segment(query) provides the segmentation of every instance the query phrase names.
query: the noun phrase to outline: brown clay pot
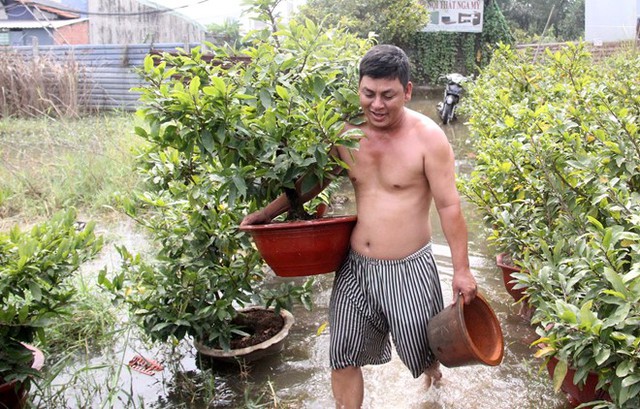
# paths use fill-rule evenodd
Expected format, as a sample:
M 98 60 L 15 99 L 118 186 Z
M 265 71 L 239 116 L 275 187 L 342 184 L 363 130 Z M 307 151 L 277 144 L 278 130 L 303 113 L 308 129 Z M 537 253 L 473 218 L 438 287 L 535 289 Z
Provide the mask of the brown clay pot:
M 459 296 L 457 302 L 445 308 L 430 320 L 428 328 L 428 338 L 430 347 L 437 359 L 444 365 L 448 367 L 455 367 L 474 364 L 482 364 L 493 366 L 500 364 L 504 354 L 504 340 L 499 322 L 493 310 L 483 297 L 478 294 L 468 305 L 464 304 L 463 297 Z
M 265 261 L 277 275 L 286 277 L 314 275 L 333 272 L 337 270 L 346 256 L 349 249 L 351 233 L 356 223 L 356 216 L 343 216 L 339 217 L 328 217 L 309 220 L 257 225 L 241 226 L 239 230 L 247 232 L 251 235 L 261 255 Z
M 496 262 L 497 266 L 501 268 L 503 275 L 503 279 L 504 285 L 508 293 L 513 297 L 515 301 L 518 301 L 524 297 L 525 295 L 524 289 L 514 289 L 515 284 L 514 279 L 511 275 L 512 273 L 521 271 L 522 270 L 518 267 L 510 265 L 504 263 L 505 253 L 501 253 L 496 256 Z
M 233 349 L 226 351 L 222 349 L 214 348 L 209 347 L 195 340 L 194 345 L 198 352 L 216 361 L 229 362 L 242 362 L 246 363 L 255 361 L 268 356 L 279 353 L 283 348 L 285 340 L 295 320 L 292 314 L 288 311 L 284 309 L 280 309 L 280 314 L 284 320 L 284 324 L 281 330 L 271 338 L 258 344 L 249 347 L 237 349 Z M 250 309 L 264 307 L 250 307 L 240 311 L 246 311 Z
M 589 402 L 597 400 L 606 400 L 610 401 L 611 399 L 608 393 L 602 390 L 596 390 L 596 386 L 598 382 L 598 376 L 594 373 L 589 373 L 586 380 L 585 384 L 580 386 L 576 385 L 573 381 L 576 371 L 572 368 L 568 368 L 567 373 L 561 385 L 561 389 L 567 396 L 568 401 L 572 408 L 575 408 L 580 405 Z M 549 374 L 552 379 L 558 360 L 556 357 L 552 357 L 547 363 L 547 369 Z
M 27 396 L 28 390 L 22 385 L 15 381 L 0 384 L 0 408 L 13 409 L 20 409 L 26 407 Z M 44 356 L 41 350 L 33 346 L 26 344 L 22 344 L 27 348 L 32 351 L 33 357 L 32 368 L 39 371 L 42 367 L 44 363 Z
M 234 349 L 227 351 L 221 349 L 209 347 L 197 341 L 193 343 L 199 353 L 217 361 L 228 362 L 242 362 L 246 363 L 256 361 L 262 358 L 279 353 L 283 349 L 285 340 L 295 320 L 292 314 L 288 310 L 280 308 L 280 315 L 284 320 L 284 324 L 279 332 L 268 340 L 246 348 Z M 262 307 L 250 307 L 240 311 L 245 311 L 256 308 L 264 308 Z

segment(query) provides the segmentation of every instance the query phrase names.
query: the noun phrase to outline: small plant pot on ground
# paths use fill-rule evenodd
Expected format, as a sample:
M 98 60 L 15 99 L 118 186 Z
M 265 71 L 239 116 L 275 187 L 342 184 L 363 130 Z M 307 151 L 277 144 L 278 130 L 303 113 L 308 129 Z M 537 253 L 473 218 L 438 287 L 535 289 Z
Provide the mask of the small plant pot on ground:
M 28 398 L 28 390 L 24 385 L 16 381 L 4 383 L 0 378 L 0 407 L 8 409 L 20 409 L 26 407 L 26 402 Z M 37 371 L 40 371 L 44 363 L 44 356 L 41 350 L 28 344 L 22 344 L 27 348 L 33 352 L 33 360 L 31 368 Z
M 596 389 L 598 378 L 597 374 L 591 372 L 588 375 L 584 385 L 576 385 L 573 381 L 576 370 L 569 367 L 560 388 L 566 395 L 569 403 L 573 409 L 583 404 L 589 402 L 602 400 L 611 401 L 609 394 L 603 390 Z M 555 357 L 551 357 L 547 363 L 547 370 L 552 380 L 553 378 L 555 369 L 558 363 L 558 359 Z
M 505 253 L 501 253 L 496 256 L 496 263 L 498 267 L 502 270 L 503 275 L 503 279 L 504 285 L 507 291 L 513 298 L 517 302 L 525 296 L 524 289 L 515 289 L 515 284 L 513 276 L 512 278 L 512 273 L 517 273 L 521 272 L 521 269 L 513 264 L 510 257 Z
M 348 253 L 351 233 L 357 220 L 357 216 L 341 216 L 307 220 L 244 226 L 239 229 L 248 232 L 252 237 L 260 254 L 276 275 L 285 277 L 304 276 L 328 273 L 336 271 Z
M 278 328 L 267 328 L 263 326 L 257 325 L 254 336 L 258 336 L 266 334 L 275 333 L 270 338 L 252 345 L 237 347 L 243 342 L 252 340 L 249 338 L 241 340 L 232 341 L 230 350 L 209 347 L 196 340 L 193 344 L 199 353 L 213 360 L 225 362 L 241 362 L 246 363 L 255 361 L 268 356 L 276 354 L 282 351 L 287 336 L 295 320 L 292 314 L 288 311 L 284 309 L 280 309 L 279 317 L 275 314 L 275 310 L 272 308 L 267 309 L 262 307 L 251 307 L 239 311 L 243 316 L 246 321 L 250 322 L 254 320 L 259 320 L 264 322 L 265 318 L 270 322 L 278 324 Z M 277 320 L 272 320 L 271 316 L 276 316 Z
M 505 253 L 501 253 L 496 256 L 496 264 L 502 271 L 503 282 L 506 290 L 516 302 L 520 302 L 521 304 L 518 314 L 528 321 L 530 321 L 535 309 L 527 302 L 525 288 L 514 288 L 516 284 L 515 279 L 512 275 L 514 273 L 519 273 L 522 271 L 519 267 L 515 266 L 510 256 Z

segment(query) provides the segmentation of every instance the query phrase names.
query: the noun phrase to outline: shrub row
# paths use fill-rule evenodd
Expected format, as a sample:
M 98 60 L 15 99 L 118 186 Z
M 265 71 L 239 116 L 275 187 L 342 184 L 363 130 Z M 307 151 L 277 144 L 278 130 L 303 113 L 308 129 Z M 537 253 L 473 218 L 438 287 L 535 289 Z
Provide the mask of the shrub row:
M 569 367 L 576 367 L 575 381 L 583 383 L 589 372 L 598 373 L 600 387 L 608 391 L 617 407 L 640 407 L 640 253 L 640 138 L 638 134 L 638 118 L 640 114 L 640 56 L 631 52 L 596 64 L 582 43 L 553 53 L 549 52 L 537 63 L 507 47 L 500 48 L 489 65 L 471 88 L 467 107 L 477 155 L 477 164 L 470 178 L 462 183 L 462 191 L 481 211 L 497 251 L 510 253 L 527 273 L 518 275 L 519 287 L 527 287 L 528 301 L 536 310 L 532 321 L 540 337 L 537 343 L 546 345 L 537 355 L 550 359 L 553 355 L 561 362 L 555 372 L 555 385 L 559 386 Z

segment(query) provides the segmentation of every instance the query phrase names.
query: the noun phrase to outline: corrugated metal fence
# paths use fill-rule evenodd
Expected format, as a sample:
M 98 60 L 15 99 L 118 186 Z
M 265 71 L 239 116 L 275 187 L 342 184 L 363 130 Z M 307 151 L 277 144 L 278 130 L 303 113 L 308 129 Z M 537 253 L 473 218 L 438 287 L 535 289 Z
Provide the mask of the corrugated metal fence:
M 27 59 L 37 56 L 46 56 L 51 59 L 62 63 L 73 61 L 82 67 L 79 88 L 83 94 L 79 96 L 80 103 L 89 110 L 112 109 L 136 110 L 138 106 L 139 93 L 130 90 L 143 84 L 142 78 L 134 69 L 142 67 L 145 56 L 150 53 L 166 51 L 175 52 L 178 47 L 187 50 L 202 44 L 192 43 L 160 43 L 162 44 L 96 45 L 38 46 L 39 45 L 10 47 L 3 49 L 17 52 Z M 592 52 L 598 56 L 607 55 L 623 47 L 630 47 L 627 42 L 607 44 L 599 47 L 591 47 Z M 564 43 L 551 44 L 521 45 L 517 47 L 537 55 L 540 49 L 549 48 L 553 50 L 567 45 Z M 638 43 L 631 42 L 631 46 L 637 47 Z
M 122 109 L 131 111 L 137 109 L 138 105 L 139 93 L 131 91 L 131 87 L 137 87 L 143 84 L 143 80 L 134 69 L 142 67 L 145 56 L 153 51 L 176 51 L 177 47 L 187 50 L 201 44 L 193 43 L 189 44 L 179 43 L 162 43 L 164 44 L 94 45 L 47 46 L 19 46 L 9 48 L 13 51 L 17 52 L 26 58 L 38 56 L 46 56 L 57 61 L 63 62 L 71 60 L 76 62 L 83 68 L 80 80 L 80 88 L 88 95 L 82 95 L 81 99 L 88 109 L 96 110 L 105 109 Z

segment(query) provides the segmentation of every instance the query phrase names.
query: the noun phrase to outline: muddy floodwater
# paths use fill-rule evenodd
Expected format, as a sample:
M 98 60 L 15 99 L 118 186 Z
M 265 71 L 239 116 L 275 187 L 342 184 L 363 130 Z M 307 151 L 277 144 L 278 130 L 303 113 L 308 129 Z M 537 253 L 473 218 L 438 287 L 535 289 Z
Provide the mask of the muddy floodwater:
M 480 218 L 466 202 L 464 208 L 469 229 L 470 261 L 481 291 L 498 316 L 505 337 L 505 352 L 502 364 L 495 367 L 476 365 L 451 369 L 443 368 L 443 381 L 441 387 L 425 390 L 422 378 L 414 380 L 395 354 L 389 364 L 364 368 L 365 390 L 364 408 L 379 409 L 423 408 L 428 409 L 450 408 L 455 409 L 551 409 L 568 407 L 566 398 L 560 393 L 555 393 L 545 369 L 540 370 L 541 361 L 533 357 L 529 344 L 536 338 L 532 327 L 518 315 L 519 307 L 505 291 L 499 269 L 495 266 L 495 256 L 484 241 Z M 246 406 L 243 391 L 247 386 L 256 397 L 265 391 L 264 385 L 270 382 L 283 407 L 317 409 L 333 408 L 328 362 L 329 332 L 321 330 L 328 318 L 328 307 L 333 274 L 316 276 L 314 303 L 312 312 L 298 306 L 292 311 L 296 320 L 281 354 L 268 358 L 240 371 L 236 368 L 201 363 L 191 343 L 185 339 L 177 349 L 181 354 L 178 361 L 152 376 L 130 371 L 126 367 L 117 374 L 104 374 L 105 378 L 118 376 L 120 385 L 127 395 L 121 399 L 122 407 L 131 407 L 131 396 L 138 407 L 195 407 L 242 408 Z M 468 174 L 472 168 L 467 129 L 463 119 L 442 127 L 454 147 L 458 175 Z M 452 265 L 449 250 L 434 213 L 433 249 L 439 266 L 445 303 L 451 302 Z M 134 334 L 126 341 L 122 336 L 118 362 L 125 363 L 137 352 L 159 360 L 170 361 L 166 349 L 150 349 L 141 343 L 136 343 Z M 435 107 L 441 93 L 415 93 L 410 107 L 438 120 Z M 143 236 L 126 230 L 132 225 L 124 221 L 117 231 L 110 231 L 111 238 L 123 238 L 127 246 L 140 249 Z M 353 201 L 348 188 L 341 193 L 349 200 L 334 209 L 335 214 L 354 214 Z M 212 387 L 216 392 L 189 403 L 187 389 Z M 115 252 L 98 262 L 117 264 Z M 93 365 L 104 364 L 104 354 L 91 360 Z M 203 365 L 212 370 L 202 377 Z

